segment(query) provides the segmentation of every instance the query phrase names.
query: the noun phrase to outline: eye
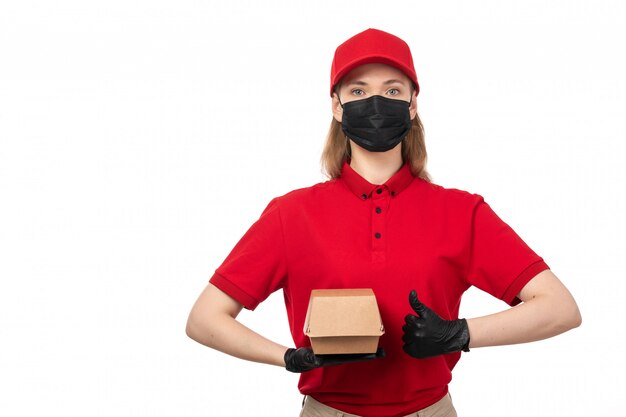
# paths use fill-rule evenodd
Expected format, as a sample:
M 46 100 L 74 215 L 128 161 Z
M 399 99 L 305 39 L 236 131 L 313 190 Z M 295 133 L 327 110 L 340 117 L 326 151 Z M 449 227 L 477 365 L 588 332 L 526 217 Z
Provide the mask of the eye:
M 353 95 L 360 96 L 364 95 L 365 93 L 364 91 L 358 88 L 355 88 L 351 90 L 351 92 Z
M 399 90 L 395 88 L 392 88 L 387 91 L 387 94 L 394 96 L 395 96 L 401 93 L 400 92 Z

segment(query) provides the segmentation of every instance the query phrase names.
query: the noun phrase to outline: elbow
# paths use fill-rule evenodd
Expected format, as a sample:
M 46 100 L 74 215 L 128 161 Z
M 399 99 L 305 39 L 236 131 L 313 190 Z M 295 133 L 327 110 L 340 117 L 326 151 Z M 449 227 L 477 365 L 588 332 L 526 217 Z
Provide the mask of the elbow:
M 209 314 L 192 311 L 187 321 L 185 331 L 187 336 L 191 339 L 207 347 L 215 348 L 216 344 L 216 335 L 220 333 L 220 327 L 223 323 L 217 316 L 213 316 Z
M 582 316 L 578 307 L 576 306 L 575 305 L 575 310 L 572 314 L 571 319 L 571 329 L 579 327 L 582 323 Z
M 185 329 L 186 335 L 190 338 L 194 340 L 196 340 L 196 333 L 195 328 L 192 321 L 192 316 L 190 315 L 187 321 Z
M 202 339 L 203 339 L 202 335 L 206 334 L 208 325 L 207 320 L 205 319 L 201 321 L 197 315 L 193 310 L 190 314 L 186 324 L 185 331 L 187 336 L 191 339 L 200 343 L 203 343 Z
M 186 325 L 186 333 L 188 337 L 203 345 L 214 348 L 219 345 L 224 337 L 228 337 L 228 329 L 232 329 L 232 323 L 243 306 L 215 287 L 209 284 L 198 299 L 191 310 Z
M 576 302 L 572 297 L 570 301 L 568 311 L 570 329 L 579 327 L 582 323 L 582 316 L 579 308 Z
M 572 301 L 572 305 L 565 309 L 561 317 L 559 325 L 560 332 L 565 332 L 573 329 L 579 327 L 582 323 L 582 316 L 578 307 L 575 302 Z

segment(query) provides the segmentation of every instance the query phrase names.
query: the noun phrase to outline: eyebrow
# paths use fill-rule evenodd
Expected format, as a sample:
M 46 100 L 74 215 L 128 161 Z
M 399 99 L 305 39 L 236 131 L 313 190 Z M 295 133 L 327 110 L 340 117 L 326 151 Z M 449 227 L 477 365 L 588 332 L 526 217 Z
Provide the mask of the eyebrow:
M 383 83 L 384 85 L 388 85 L 396 83 L 404 85 L 405 83 L 399 80 L 395 79 L 392 79 L 388 80 Z
M 396 79 L 390 79 L 383 82 L 383 85 L 387 85 L 396 84 L 406 85 L 406 83 L 405 83 L 400 80 Z M 355 85 L 364 86 L 368 85 L 367 83 L 361 80 L 353 80 L 355 81 L 351 81 L 346 85 Z

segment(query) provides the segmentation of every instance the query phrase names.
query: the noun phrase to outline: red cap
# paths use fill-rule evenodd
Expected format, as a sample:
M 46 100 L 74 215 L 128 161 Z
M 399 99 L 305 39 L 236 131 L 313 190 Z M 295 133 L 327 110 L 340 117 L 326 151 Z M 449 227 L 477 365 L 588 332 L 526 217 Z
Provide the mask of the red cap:
M 396 36 L 380 30 L 370 28 L 352 37 L 336 48 L 331 68 L 330 95 L 332 95 L 335 85 L 350 71 L 360 65 L 371 63 L 383 63 L 394 67 L 402 71 L 415 85 L 417 94 L 419 92 L 419 86 L 410 49 L 406 42 Z

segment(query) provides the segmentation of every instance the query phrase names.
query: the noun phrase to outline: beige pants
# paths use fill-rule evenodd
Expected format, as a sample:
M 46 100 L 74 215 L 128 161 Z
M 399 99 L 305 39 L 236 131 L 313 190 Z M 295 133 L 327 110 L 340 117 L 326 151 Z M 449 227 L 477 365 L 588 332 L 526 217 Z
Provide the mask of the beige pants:
M 317 401 L 313 398 L 309 396 L 306 396 L 303 408 L 300 414 L 300 417 L 360 417 L 360 416 L 343 412 L 327 406 Z M 434 404 L 421 410 L 404 417 L 457 417 L 457 414 L 453 406 L 450 395 L 446 394 L 443 398 Z

